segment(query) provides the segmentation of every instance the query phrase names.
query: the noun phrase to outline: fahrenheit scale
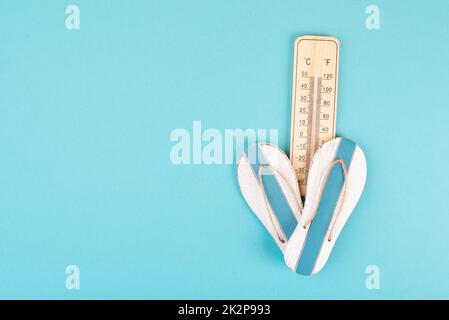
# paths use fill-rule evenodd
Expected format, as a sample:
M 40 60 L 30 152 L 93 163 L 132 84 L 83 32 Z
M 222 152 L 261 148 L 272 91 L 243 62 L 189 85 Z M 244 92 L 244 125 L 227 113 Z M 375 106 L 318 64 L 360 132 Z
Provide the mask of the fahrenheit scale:
M 295 40 L 292 109 L 291 138 L 290 156 L 293 167 L 294 167 L 302 196 L 306 196 L 306 189 L 308 169 L 312 158 L 318 147 L 325 142 L 335 138 L 337 97 L 338 75 L 339 42 L 335 37 L 317 36 L 301 36 Z

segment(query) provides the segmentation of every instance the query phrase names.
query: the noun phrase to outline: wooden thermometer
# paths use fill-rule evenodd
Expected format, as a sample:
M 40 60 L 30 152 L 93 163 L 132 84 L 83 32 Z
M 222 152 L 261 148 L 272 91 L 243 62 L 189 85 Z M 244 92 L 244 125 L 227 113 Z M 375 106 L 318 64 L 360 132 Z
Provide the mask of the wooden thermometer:
M 292 109 L 290 158 L 295 171 L 302 197 L 306 196 L 306 189 L 308 169 L 313 155 L 320 145 L 329 140 L 335 138 L 338 76 L 339 42 L 335 37 L 317 36 L 301 36 L 295 40 L 294 63 Z

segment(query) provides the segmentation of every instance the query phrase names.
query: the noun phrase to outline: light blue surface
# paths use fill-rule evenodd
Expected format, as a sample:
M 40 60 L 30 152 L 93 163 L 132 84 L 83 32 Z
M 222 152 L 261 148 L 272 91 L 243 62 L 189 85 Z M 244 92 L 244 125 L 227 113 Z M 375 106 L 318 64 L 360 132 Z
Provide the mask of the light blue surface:
M 449 175 L 448 171 L 449 95 L 449 1 L 435 1 L 300 1 L 220 0 L 182 1 L 30 1 L 0 1 L 0 298 L 363 298 L 449 298 Z M 173 145 L 168 138 L 174 128 L 191 128 L 193 120 L 201 120 L 204 128 L 278 128 L 280 148 L 289 149 L 293 41 L 297 35 L 326 34 L 338 37 L 341 43 L 337 133 L 360 143 L 368 160 L 368 178 L 364 195 L 342 234 L 326 267 L 316 277 L 302 277 L 288 270 L 277 247 L 244 202 L 237 187 L 235 165 L 173 165 L 168 155 Z M 69 32 L 65 27 L 65 7 L 74 2 L 81 9 L 81 30 Z M 65 268 L 72 263 L 81 267 L 81 290 L 72 291 L 65 289 Z M 380 7 L 381 29 L 372 31 L 365 29 L 365 8 L 371 3 Z M 376 264 L 381 270 L 381 290 L 365 289 L 365 267 Z

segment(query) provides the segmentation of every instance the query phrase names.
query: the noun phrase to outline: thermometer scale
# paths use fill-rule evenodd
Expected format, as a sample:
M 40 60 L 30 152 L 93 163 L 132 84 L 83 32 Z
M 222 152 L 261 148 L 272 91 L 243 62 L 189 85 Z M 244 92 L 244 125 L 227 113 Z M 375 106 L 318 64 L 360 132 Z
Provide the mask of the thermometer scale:
M 307 175 L 311 160 L 316 150 L 325 142 L 335 138 L 337 97 L 338 75 L 339 42 L 335 37 L 317 36 L 300 36 L 295 42 L 293 84 L 290 158 L 295 171 L 302 197 L 306 196 Z

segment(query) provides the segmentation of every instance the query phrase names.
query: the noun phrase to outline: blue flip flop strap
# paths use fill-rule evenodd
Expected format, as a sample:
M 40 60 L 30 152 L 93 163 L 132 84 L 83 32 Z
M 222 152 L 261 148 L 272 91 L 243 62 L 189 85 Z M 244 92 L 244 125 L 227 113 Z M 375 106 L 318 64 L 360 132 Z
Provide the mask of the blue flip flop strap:
M 276 177 L 273 172 L 270 172 L 270 168 L 263 169 L 262 180 L 267 198 L 273 211 L 277 218 L 283 231 L 288 240 L 298 224 L 293 212 L 281 187 L 278 182 Z M 250 159 L 251 164 L 256 177 L 259 177 L 259 166 L 269 164 L 265 158 L 261 149 L 257 146 L 256 154 L 257 153 L 256 159 Z
M 345 179 L 343 169 L 340 165 L 335 165 L 331 170 L 323 190 L 321 199 L 318 206 L 315 217 L 310 225 L 308 233 L 296 271 L 298 274 L 311 275 L 314 268 L 323 243 L 326 237 L 338 200 L 340 196 Z M 334 159 L 342 159 L 348 171 L 349 170 L 356 144 L 349 140 L 342 138 Z

